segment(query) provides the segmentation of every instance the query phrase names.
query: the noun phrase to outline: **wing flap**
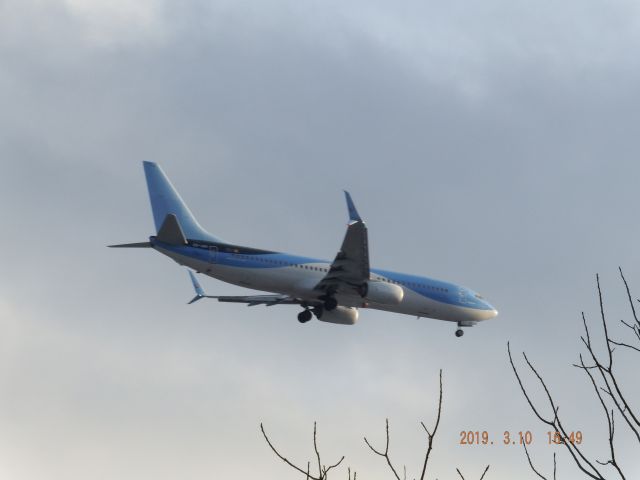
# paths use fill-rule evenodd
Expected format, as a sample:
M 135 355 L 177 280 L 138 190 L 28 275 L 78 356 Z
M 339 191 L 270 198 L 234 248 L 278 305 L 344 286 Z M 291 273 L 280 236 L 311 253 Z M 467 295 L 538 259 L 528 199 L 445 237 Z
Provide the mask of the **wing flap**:
M 309 303 L 303 300 L 286 295 L 278 294 L 256 295 L 228 296 L 207 295 L 192 271 L 188 271 L 196 296 L 187 304 L 191 304 L 203 298 L 209 298 L 216 299 L 220 302 L 239 303 L 244 303 L 248 306 L 264 305 L 271 306 L 281 304 L 295 304 L 297 305 Z
M 270 306 L 281 304 L 300 304 L 301 301 L 292 297 L 281 295 L 256 295 L 252 296 L 207 296 L 207 298 L 216 298 L 220 302 L 245 303 L 249 306 L 263 305 Z

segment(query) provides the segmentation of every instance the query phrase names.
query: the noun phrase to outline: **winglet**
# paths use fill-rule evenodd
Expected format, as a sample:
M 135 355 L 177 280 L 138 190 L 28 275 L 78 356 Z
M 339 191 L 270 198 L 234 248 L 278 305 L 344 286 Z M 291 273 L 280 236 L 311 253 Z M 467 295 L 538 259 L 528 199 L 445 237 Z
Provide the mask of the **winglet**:
M 188 270 L 196 295 L 192 300 L 187 303 L 191 304 L 201 299 L 206 297 L 204 291 L 195 276 L 191 270 Z
M 346 191 L 344 191 L 347 203 L 349 213 L 350 221 L 357 222 L 362 222 L 362 220 L 348 191 L 344 190 Z

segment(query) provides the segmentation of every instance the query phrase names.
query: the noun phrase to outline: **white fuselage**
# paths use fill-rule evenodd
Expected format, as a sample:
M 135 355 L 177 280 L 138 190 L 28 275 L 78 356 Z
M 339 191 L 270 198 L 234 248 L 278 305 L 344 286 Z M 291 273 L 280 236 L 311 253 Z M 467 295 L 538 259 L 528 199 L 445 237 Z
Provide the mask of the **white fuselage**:
M 314 288 L 326 274 L 332 263 L 320 260 L 281 254 L 274 254 L 275 259 L 267 258 L 271 255 L 244 254 L 217 250 L 204 255 L 188 247 L 178 247 L 155 244 L 154 248 L 183 265 L 222 281 L 244 287 L 267 292 L 277 293 L 310 300 L 318 297 Z M 469 325 L 495 317 L 497 312 L 472 291 L 460 286 L 423 277 L 418 277 L 377 270 L 371 270 L 371 280 L 395 284 L 402 288 L 404 294 L 402 300 L 396 305 L 387 305 L 368 301 L 357 295 L 336 295 L 339 304 L 349 307 L 362 308 L 369 308 L 410 315 L 457 322 L 463 325 Z

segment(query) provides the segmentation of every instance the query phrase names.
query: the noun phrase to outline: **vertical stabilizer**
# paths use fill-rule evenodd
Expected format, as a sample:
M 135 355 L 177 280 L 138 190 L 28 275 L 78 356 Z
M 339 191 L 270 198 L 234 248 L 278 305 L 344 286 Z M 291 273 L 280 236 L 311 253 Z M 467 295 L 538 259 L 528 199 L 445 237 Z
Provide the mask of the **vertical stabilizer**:
M 168 215 L 174 215 L 187 239 L 204 240 L 216 242 L 222 242 L 222 240 L 212 235 L 202 228 L 164 172 L 158 164 L 144 161 L 143 163 L 149 195 L 156 231 L 159 232 Z

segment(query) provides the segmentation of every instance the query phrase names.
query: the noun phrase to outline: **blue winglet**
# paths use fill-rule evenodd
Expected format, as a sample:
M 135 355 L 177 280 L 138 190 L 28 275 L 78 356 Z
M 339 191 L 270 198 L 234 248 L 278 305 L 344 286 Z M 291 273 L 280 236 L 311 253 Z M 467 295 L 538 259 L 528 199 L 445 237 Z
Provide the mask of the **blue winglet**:
M 348 191 L 344 190 L 346 191 L 344 191 L 347 203 L 349 214 L 350 221 L 362 222 L 362 220 L 359 214 L 358 213 L 353 201 Z
M 189 302 L 187 303 L 191 304 L 205 297 L 206 296 L 203 289 L 202 288 L 195 276 L 191 270 L 188 270 L 194 289 L 196 293 L 196 296 Z

